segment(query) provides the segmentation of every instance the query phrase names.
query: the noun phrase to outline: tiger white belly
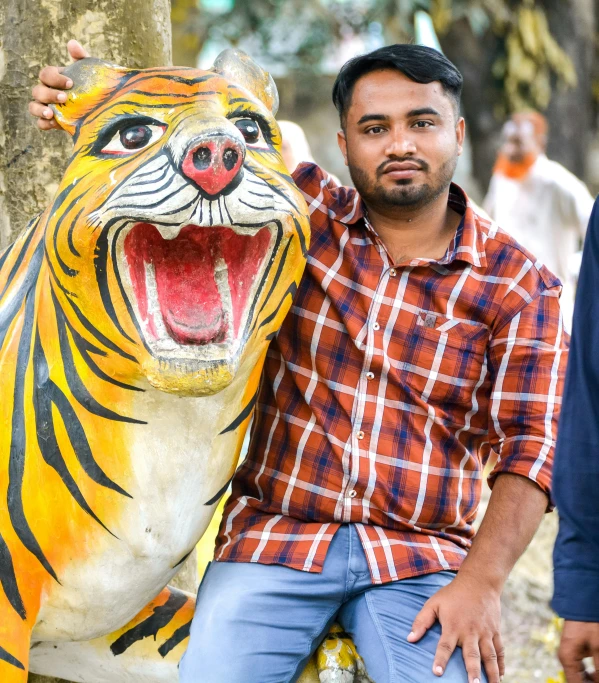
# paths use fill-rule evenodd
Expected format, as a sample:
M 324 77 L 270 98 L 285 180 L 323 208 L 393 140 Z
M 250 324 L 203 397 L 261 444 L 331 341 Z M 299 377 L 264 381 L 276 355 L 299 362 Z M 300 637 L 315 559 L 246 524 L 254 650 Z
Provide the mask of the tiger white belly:
M 130 425 L 130 458 L 133 477 L 127 488 L 133 499 L 127 499 L 118 523 L 110 528 L 116 539 L 99 526 L 93 537 L 86 538 L 87 559 L 76 558 L 60 576 L 61 585 L 54 585 L 42 606 L 32 640 L 86 640 L 110 633 L 126 624 L 163 588 L 177 571 L 177 565 L 194 547 L 208 526 L 216 505 L 206 505 L 223 487 L 232 474 L 237 459 L 238 430 L 220 434 L 243 409 L 241 398 L 248 376 L 238 375 L 233 385 L 212 397 L 182 398 L 151 389 L 140 396 L 134 411 L 136 417 L 148 420 L 148 425 Z

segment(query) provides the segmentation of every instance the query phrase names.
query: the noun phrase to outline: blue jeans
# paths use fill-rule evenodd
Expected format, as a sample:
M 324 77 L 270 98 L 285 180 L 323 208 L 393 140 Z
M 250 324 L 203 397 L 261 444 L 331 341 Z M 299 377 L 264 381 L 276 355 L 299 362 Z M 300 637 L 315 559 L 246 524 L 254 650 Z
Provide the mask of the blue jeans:
M 333 622 L 337 621 L 352 637 L 374 683 L 467 683 L 468 678 L 459 647 L 453 654 L 442 679 L 432 673 L 434 655 L 441 631 L 438 623 L 416 644 L 407 643 L 407 638 L 414 619 L 427 599 L 453 579 L 453 572 L 441 572 L 381 585 L 372 585 L 366 559 L 355 526 L 343 524 L 333 539 L 321 574 L 303 572 L 279 565 L 264 565 L 255 563 L 211 562 L 200 588 L 188 648 L 180 664 L 180 683 L 294 683 Z

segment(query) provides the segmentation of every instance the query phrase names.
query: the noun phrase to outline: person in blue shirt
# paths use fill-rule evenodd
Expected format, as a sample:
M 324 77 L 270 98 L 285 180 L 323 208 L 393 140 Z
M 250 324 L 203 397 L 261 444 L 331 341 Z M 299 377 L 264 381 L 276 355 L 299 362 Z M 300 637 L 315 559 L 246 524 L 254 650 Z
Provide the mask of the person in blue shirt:
M 560 516 L 559 532 L 554 550 L 554 575 L 555 585 L 552 607 L 565 621 L 559 653 L 568 683 L 599 682 L 599 200 L 595 201 L 586 238 L 575 305 L 572 337 L 561 416 L 559 424 L 553 479 L 553 494 Z M 593 657 L 596 671 L 594 677 L 585 672 L 584 658 Z

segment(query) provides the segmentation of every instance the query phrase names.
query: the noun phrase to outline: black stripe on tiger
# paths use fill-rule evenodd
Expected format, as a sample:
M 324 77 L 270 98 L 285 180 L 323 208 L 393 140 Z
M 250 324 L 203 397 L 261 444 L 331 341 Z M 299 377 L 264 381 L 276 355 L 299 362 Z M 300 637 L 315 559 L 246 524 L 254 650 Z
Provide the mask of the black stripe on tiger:
M 67 398 L 57 385 L 53 386 L 52 401 L 61 415 L 68 436 L 78 461 L 85 472 L 95 483 L 112 490 L 128 498 L 133 498 L 130 494 L 107 476 L 95 460 L 82 425 L 76 413 Z
M 90 413 L 110 420 L 134 424 L 147 424 L 147 422 L 124 416 L 100 404 L 92 395 L 81 379 L 75 366 L 72 351 L 67 334 L 66 318 L 53 292 L 59 343 L 65 375 L 68 385 L 75 399 Z
M 27 293 L 24 319 L 17 354 L 15 383 L 13 403 L 11 436 L 9 462 L 9 477 L 7 498 L 8 510 L 13 527 L 18 537 L 23 544 L 36 558 L 48 573 L 58 582 L 58 577 L 46 557 L 33 533 L 25 516 L 23 504 L 22 489 L 25 465 L 26 439 L 25 417 L 26 413 L 25 404 L 25 397 L 26 375 L 31 352 L 35 307 L 34 288 Z
M 259 327 L 261 328 L 269 324 L 275 318 L 278 313 L 279 308 L 282 304 L 287 296 L 291 294 L 292 300 L 295 295 L 297 291 L 297 284 L 293 281 L 284 294 L 281 299 L 280 305 L 266 318 L 262 321 Z
M 56 405 L 55 400 L 61 391 L 49 377 L 49 369 L 39 336 L 39 331 L 35 337 L 33 362 L 34 366 L 34 382 L 35 386 L 33 400 L 38 444 L 44 461 L 57 472 L 69 492 L 78 505 L 109 533 L 114 535 L 97 516 L 90 507 L 77 484 L 69 471 L 62 454 L 56 436 L 52 411 L 52 404 Z
M 73 309 L 78 319 L 85 329 L 99 342 L 125 359 L 138 363 L 137 359 L 132 355 L 124 351 L 109 339 L 95 327 L 91 324 L 78 307 L 68 296 L 67 300 Z
M 268 268 L 266 268 L 263 273 L 261 280 L 256 290 L 256 295 L 253 300 L 247 317 L 248 323 L 254 319 L 255 311 L 263 287 L 268 277 Z M 271 251 L 270 259 L 273 260 L 273 255 L 277 253 L 284 234 L 283 226 L 279 220 L 273 221 L 277 227 L 275 243 Z M 256 326 L 256 322 L 255 320 L 247 334 L 248 337 L 252 334 Z M 276 277 L 280 276 L 281 269 L 280 267 L 283 262 L 283 259 L 281 259 Z M 240 227 L 260 227 L 246 224 L 239 224 Z M 273 290 L 272 286 L 269 295 Z M 259 309 L 262 310 L 264 305 Z
M 21 670 L 25 670 L 24 665 L 15 657 L 9 653 L 3 648 L 0 645 L 0 661 L 4 661 Z
M 234 477 L 230 477 L 221 489 L 209 500 L 203 505 L 210 506 L 218 502 L 220 498 L 224 495 L 228 488 L 233 478 Z M 255 404 L 255 399 L 254 402 Z
M 12 250 L 14 246 L 14 242 L 8 246 L 0 257 L 0 269 L 1 271 L 2 267 L 6 261 Z
M 59 232 L 61 228 L 62 224 L 66 217 L 83 198 L 85 194 L 75 197 L 61 215 L 54 227 L 52 237 L 55 257 L 63 273 L 69 277 L 74 277 L 78 275 L 79 271 L 68 266 L 59 254 L 57 241 Z M 70 191 L 75 185 L 75 183 L 73 183 L 63 191 L 59 197 L 63 194 L 63 202 Z M 55 202 L 52 211 L 54 211 L 57 206 Z M 73 223 L 69 229 L 69 234 L 73 226 Z M 84 206 L 79 213 L 80 214 L 85 208 Z M 79 256 L 78 252 L 76 255 Z
M 23 621 L 27 616 L 25 607 L 18 587 L 13 561 L 9 548 L 1 534 L 0 537 L 0 582 L 7 598 L 16 613 L 20 616 Z
M 158 649 L 158 653 L 164 658 L 179 644 L 189 636 L 192 622 L 192 619 L 190 621 L 178 628 L 169 639 L 164 642 Z
M 76 248 L 74 244 L 73 237 L 73 233 L 81 214 L 85 211 L 86 207 L 85 204 L 80 210 L 72 221 L 69 227 L 67 239 L 68 243 L 69 249 L 74 256 L 79 257 L 81 256 L 80 252 Z
M 270 301 L 272 295 L 277 286 L 286 263 L 287 255 L 293 240 L 289 240 L 280 259 L 273 281 L 258 313 L 258 317 Z M 253 325 L 251 332 L 254 330 L 257 324 L 258 318 L 257 318 Z
M 106 312 L 118 331 L 121 333 L 124 338 L 133 343 L 135 343 L 133 339 L 126 333 L 117 317 L 108 284 L 108 252 L 109 248 L 108 241 L 108 233 L 111 221 L 103 230 L 97 241 L 94 259 L 94 263 L 96 274 L 96 278 L 100 293 Z
M 250 416 L 258 397 L 259 389 L 258 388 L 252 398 L 242 411 L 229 426 L 228 426 L 218 435 L 222 435 L 235 430 Z
M 124 383 L 107 374 L 99 367 L 90 354 L 106 357 L 107 353 L 90 342 L 81 336 L 77 330 L 73 327 L 69 320 L 65 317 L 66 324 L 76 347 L 81 357 L 93 374 L 99 378 L 113 385 L 130 391 L 145 392 L 143 388 Z
M 26 255 L 35 233 L 35 225 L 32 225 L 29 233 L 21 246 L 20 251 L 10 271 L 4 287 L 0 295 L 0 300 L 2 299 L 19 271 Z
M 34 285 L 39 274 L 43 257 L 42 244 L 40 243 L 31 258 L 28 269 L 21 285 L 7 304 L 0 306 L 0 349 L 2 348 L 4 341 L 12 323 L 22 306 L 26 296 Z
M 118 268 L 115 265 L 114 272 L 115 278 L 117 282 L 121 296 L 124 302 L 131 320 L 133 323 L 143 344 L 147 351 L 151 353 L 151 351 L 145 339 L 145 335 L 143 334 L 135 314 L 128 296 L 126 294 Z M 130 223 L 126 223 L 116 230 L 112 240 L 112 247 L 111 249 L 113 264 L 117 263 L 116 251 L 119 233 Z
M 187 603 L 188 597 L 180 591 L 168 587 L 170 594 L 166 602 L 162 605 L 155 607 L 152 614 L 138 624 L 121 635 L 118 639 L 114 641 L 110 647 L 113 655 L 117 656 L 124 653 L 125 651 L 137 642 L 149 637 L 156 638 L 159 631 L 170 623 L 178 611 Z

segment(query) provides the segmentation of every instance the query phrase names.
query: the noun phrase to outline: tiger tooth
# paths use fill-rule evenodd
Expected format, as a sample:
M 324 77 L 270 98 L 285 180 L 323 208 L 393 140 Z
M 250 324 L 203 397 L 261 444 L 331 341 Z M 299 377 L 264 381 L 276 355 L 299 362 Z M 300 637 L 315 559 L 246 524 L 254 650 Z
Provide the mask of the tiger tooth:
M 182 225 L 174 226 L 154 225 L 160 234 L 162 238 L 168 241 L 175 239 L 179 236 L 181 230 L 184 226 Z

